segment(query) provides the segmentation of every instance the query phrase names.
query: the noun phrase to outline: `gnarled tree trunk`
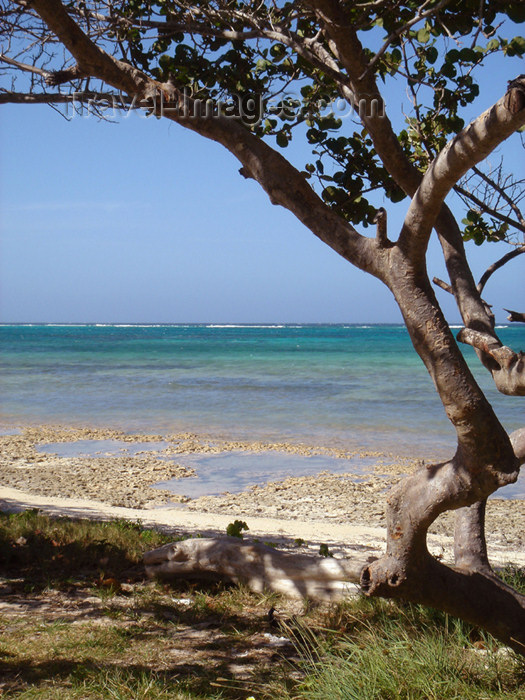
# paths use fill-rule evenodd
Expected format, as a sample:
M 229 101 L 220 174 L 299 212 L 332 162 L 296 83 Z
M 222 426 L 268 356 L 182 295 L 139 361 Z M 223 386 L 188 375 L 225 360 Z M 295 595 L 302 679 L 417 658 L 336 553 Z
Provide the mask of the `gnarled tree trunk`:
M 256 592 L 270 590 L 295 598 L 305 598 L 321 601 L 337 601 L 355 593 L 363 567 L 367 562 L 363 558 L 341 559 L 283 552 L 261 543 L 246 542 L 234 537 L 189 539 L 165 545 L 143 555 L 148 576 L 164 579 L 178 579 L 207 581 L 222 580 L 244 584 Z

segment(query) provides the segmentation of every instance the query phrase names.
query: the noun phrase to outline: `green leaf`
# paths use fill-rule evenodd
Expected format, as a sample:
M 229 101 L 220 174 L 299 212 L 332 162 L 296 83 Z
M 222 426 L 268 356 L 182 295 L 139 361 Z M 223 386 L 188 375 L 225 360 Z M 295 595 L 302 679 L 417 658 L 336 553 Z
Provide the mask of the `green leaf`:
M 417 31 L 416 36 L 417 40 L 421 43 L 426 43 L 429 41 L 430 37 L 430 30 L 426 27 L 423 28 Z
M 434 46 L 430 46 L 426 51 L 426 56 L 428 63 L 433 64 L 434 64 L 438 57 L 438 51 L 436 47 Z
M 390 55 L 392 62 L 396 63 L 400 63 L 402 59 L 402 55 L 400 50 L 398 48 L 394 48 L 391 53 Z
M 282 148 L 284 148 L 288 146 L 289 140 L 287 133 L 282 130 L 277 133 L 276 138 L 277 145 Z
M 273 44 L 270 49 L 270 53 L 274 58 L 278 59 L 283 58 L 286 53 L 286 49 L 284 45 L 280 44 Z
M 463 48 L 459 53 L 459 57 L 461 61 L 468 62 L 472 62 L 478 60 L 478 55 L 473 49 L 467 48 Z
M 442 75 L 449 78 L 453 78 L 455 77 L 457 73 L 455 65 L 452 63 L 447 61 L 442 66 L 440 71 Z
M 509 43 L 507 49 L 507 56 L 522 56 L 525 52 L 525 38 L 520 36 L 513 38 Z
M 507 8 L 506 12 L 508 16 L 513 22 L 520 23 L 525 22 L 525 5 L 522 0 L 520 2 L 512 4 Z

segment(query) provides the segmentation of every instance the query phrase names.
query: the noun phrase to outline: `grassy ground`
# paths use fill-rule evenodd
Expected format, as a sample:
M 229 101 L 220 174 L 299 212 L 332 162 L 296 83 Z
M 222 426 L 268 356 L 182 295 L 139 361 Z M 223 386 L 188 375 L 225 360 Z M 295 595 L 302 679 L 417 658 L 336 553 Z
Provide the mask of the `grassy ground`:
M 525 664 L 490 638 L 445 615 L 413 606 L 361 598 L 324 609 L 285 601 L 275 596 L 254 595 L 242 587 L 218 585 L 207 587 L 178 583 L 170 586 L 145 580 L 141 554 L 174 538 L 124 521 L 105 523 L 50 519 L 34 511 L 11 515 L 0 514 L 0 697 L 72 700 L 119 699 L 136 700 L 248 698 L 387 700 L 391 698 L 476 699 L 509 698 L 525 700 Z M 524 572 L 510 572 L 516 585 L 525 590 Z

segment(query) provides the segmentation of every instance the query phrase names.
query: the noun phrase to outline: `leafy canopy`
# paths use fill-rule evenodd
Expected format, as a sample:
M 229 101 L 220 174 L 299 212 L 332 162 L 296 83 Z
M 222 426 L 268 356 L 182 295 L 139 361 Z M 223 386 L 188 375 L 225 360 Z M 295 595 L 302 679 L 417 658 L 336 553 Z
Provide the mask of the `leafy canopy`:
M 298 134 L 311 145 L 312 159 L 302 165 L 305 177 L 314 181 L 324 200 L 343 217 L 354 224 L 371 222 L 376 211 L 369 194 L 381 189 L 393 203 L 402 200 L 407 194 L 394 182 L 374 151 L 372 141 L 354 113 L 353 119 L 344 89 L 344 69 L 333 55 L 316 18 L 306 2 L 186 2 L 130 0 L 120 6 L 119 15 L 125 21 L 116 32 L 118 40 L 126 44 L 131 62 L 160 81 L 171 80 L 177 87 L 189 89 L 195 97 L 231 104 L 235 100 L 252 108 L 244 110 L 246 126 L 262 137 L 273 137 L 278 146 L 285 149 Z M 478 79 L 488 57 L 495 53 L 522 57 L 525 52 L 525 38 L 514 33 L 525 19 L 525 2 L 502 0 L 460 0 L 423 3 L 426 16 L 413 23 L 421 9 L 420 1 L 386 2 L 344 2 L 345 21 L 351 23 L 358 33 L 365 55 L 385 94 L 407 95 L 413 107 L 405 115 L 398 115 L 397 137 L 409 161 L 423 172 L 450 137 L 465 127 L 464 111 L 481 93 Z M 506 238 L 510 225 L 487 214 L 471 202 L 464 221 L 464 237 L 479 242 Z M 297 49 L 311 41 L 322 60 L 316 63 Z
M 452 135 L 458 133 L 473 114 L 469 107 L 481 93 L 479 79 L 493 54 L 521 58 L 525 53 L 525 38 L 519 35 L 519 24 L 525 22 L 525 3 L 521 0 L 383 0 L 354 2 L 326 0 L 325 5 L 337 6 L 342 22 L 352 30 L 364 70 L 360 79 L 366 100 L 356 99 L 355 86 L 321 24 L 311 1 L 205 0 L 128 0 L 124 2 L 72 0 L 66 5 L 78 23 L 109 51 L 161 82 L 168 81 L 199 99 L 212 101 L 215 109 L 242 111 L 241 122 L 252 132 L 284 149 L 299 137 L 309 145 L 311 156 L 299 167 L 331 208 L 352 224 L 370 224 L 376 212 L 373 193 L 379 191 L 394 203 L 408 196 L 399 183 L 393 179 L 374 150 L 373 142 L 358 115 L 359 109 L 386 111 L 406 159 L 422 173 Z M 478 243 L 508 239 L 517 231 L 525 232 L 525 224 L 512 208 L 512 195 L 517 183 L 500 172 L 487 174 L 509 195 L 505 198 L 486 190 L 480 202 L 478 181 L 457 190 L 467 204 L 462 235 Z

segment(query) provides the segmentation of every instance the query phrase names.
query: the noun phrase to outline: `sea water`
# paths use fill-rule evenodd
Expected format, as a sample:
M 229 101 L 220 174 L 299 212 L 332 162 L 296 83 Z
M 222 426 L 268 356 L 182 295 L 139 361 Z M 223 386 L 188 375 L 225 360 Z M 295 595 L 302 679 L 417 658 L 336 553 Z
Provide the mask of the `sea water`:
M 454 433 L 425 368 L 412 347 L 405 327 L 394 325 L 143 325 L 0 325 L 0 362 L 1 420 L 4 427 L 39 423 L 116 428 L 131 432 L 175 433 L 180 431 L 231 439 L 302 442 L 417 456 L 450 455 L 455 446 Z M 481 367 L 472 349 L 464 347 L 466 358 L 505 427 L 510 431 L 523 425 L 523 400 L 498 394 L 487 371 Z M 516 325 L 497 329 L 503 342 L 518 350 L 525 346 L 525 327 Z

